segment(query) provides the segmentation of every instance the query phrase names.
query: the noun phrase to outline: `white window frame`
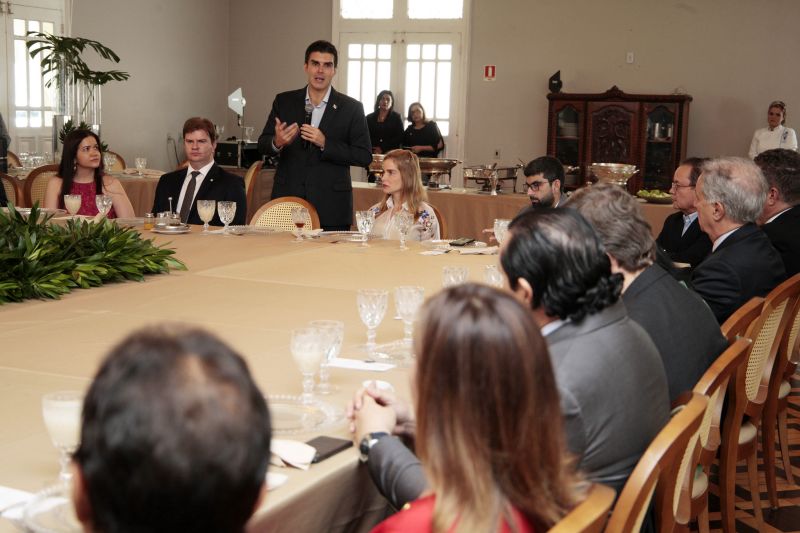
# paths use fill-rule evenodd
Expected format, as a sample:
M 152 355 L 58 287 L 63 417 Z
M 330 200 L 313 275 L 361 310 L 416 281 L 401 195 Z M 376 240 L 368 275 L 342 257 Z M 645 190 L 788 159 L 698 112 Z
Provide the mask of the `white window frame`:
M 426 33 L 440 34 L 444 33 L 453 34 L 458 37 L 455 41 L 459 47 L 458 76 L 452 80 L 451 91 L 452 109 L 451 122 L 455 122 L 455 128 L 451 127 L 446 157 L 463 161 L 465 144 L 466 104 L 466 90 L 468 77 L 470 37 L 470 25 L 472 5 L 472 0 L 464 0 L 462 19 L 409 19 L 407 15 L 407 0 L 394 0 L 393 19 L 345 19 L 340 16 L 341 8 L 340 0 L 332 0 L 332 39 L 340 53 L 340 62 L 347 52 L 341 48 L 341 34 L 358 33 L 382 35 L 393 34 L 395 39 L 401 42 L 405 41 L 404 34 L 409 33 L 419 34 Z M 338 78 L 333 82 L 345 92 L 347 80 Z M 397 87 L 392 90 L 397 95 L 399 91 L 404 91 L 404 87 Z M 405 118 L 405 110 L 396 109 Z M 366 114 L 372 112 L 372 107 L 365 109 Z M 455 172 L 452 176 L 455 182 L 458 178 Z M 404 96 L 397 100 L 406 101 Z M 453 121 L 454 116 L 459 120 Z

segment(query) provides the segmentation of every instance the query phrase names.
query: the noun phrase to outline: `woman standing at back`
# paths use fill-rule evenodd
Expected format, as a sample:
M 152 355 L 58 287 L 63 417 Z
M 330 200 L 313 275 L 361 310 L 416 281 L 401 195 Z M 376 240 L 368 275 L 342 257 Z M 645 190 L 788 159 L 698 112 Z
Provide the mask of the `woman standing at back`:
M 107 215 L 108 218 L 130 218 L 135 216 L 133 207 L 118 179 L 104 174 L 102 166 L 102 150 L 99 137 L 91 131 L 78 129 L 71 132 L 65 137 L 58 175 L 51 178 L 48 183 L 44 198 L 44 208 L 64 208 L 64 194 L 77 194 L 81 196 L 81 206 L 77 214 L 91 216 L 98 215 L 95 195 L 111 195 L 113 204 Z
M 463 284 L 440 292 L 425 304 L 415 337 L 416 367 L 411 388 L 415 392 L 416 434 L 415 443 L 430 489 L 374 529 L 374 533 L 410 532 L 544 532 L 556 522 L 579 500 L 578 484 L 565 453 L 559 400 L 547 347 L 528 310 L 508 294 L 483 285 Z M 380 406 L 369 393 L 364 395 L 362 407 L 356 412 L 356 426 L 373 423 L 367 419 L 379 412 L 381 417 L 397 412 L 390 406 Z M 382 418 L 389 424 L 409 422 Z

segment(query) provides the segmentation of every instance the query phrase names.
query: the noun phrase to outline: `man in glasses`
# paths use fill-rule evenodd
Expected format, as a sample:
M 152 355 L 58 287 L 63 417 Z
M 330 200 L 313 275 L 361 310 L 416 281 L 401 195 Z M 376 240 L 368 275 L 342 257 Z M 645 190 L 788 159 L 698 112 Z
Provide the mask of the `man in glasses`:
M 556 158 L 548 156 L 544 156 L 531 160 L 524 169 L 526 193 L 529 197 L 534 208 L 543 207 L 559 207 L 562 203 L 562 190 L 564 179 L 564 169 L 562 163 Z
M 675 171 L 670 190 L 674 208 L 680 211 L 667 217 L 656 242 L 667 254 L 672 261 L 689 264 L 693 267 L 700 263 L 711 251 L 711 242 L 707 235 L 701 231 L 695 206 L 695 187 L 702 170 L 702 165 L 708 159 L 693 157 L 682 161 Z

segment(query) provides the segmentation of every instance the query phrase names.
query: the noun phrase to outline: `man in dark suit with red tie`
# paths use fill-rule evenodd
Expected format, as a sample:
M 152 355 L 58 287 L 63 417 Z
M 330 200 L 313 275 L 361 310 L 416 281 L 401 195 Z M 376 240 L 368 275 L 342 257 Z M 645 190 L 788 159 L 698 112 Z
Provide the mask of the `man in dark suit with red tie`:
M 788 277 L 800 272 L 800 154 L 793 150 L 783 149 L 773 149 L 761 153 L 754 160 L 764 173 L 769 185 L 769 190 L 762 215 L 759 220 L 763 230 L 782 257 Z
M 701 231 L 696 210 L 694 205 L 695 197 L 695 187 L 701 172 L 701 168 L 706 159 L 700 158 L 688 158 L 682 162 L 675 171 L 670 191 L 673 202 L 673 207 L 680 211 L 667 217 L 661 231 L 656 240 L 659 247 L 664 250 L 673 262 L 686 263 L 693 267 L 700 263 L 711 252 L 711 242 L 706 234 Z
M 172 210 L 178 213 L 181 221 L 190 224 L 202 224 L 197 209 L 197 200 L 233 201 L 237 204 L 232 224 L 237 225 L 245 224 L 247 209 L 243 177 L 224 171 L 213 159 L 216 146 L 216 134 L 213 123 L 206 118 L 194 117 L 186 121 L 183 128 L 184 149 L 188 164 L 186 168 L 182 168 L 161 176 L 156 190 L 153 208 L 153 214 Z M 223 226 L 217 211 L 209 224 L 217 226 Z
M 334 45 L 326 41 L 316 41 L 306 49 L 304 67 L 308 80 L 307 88 L 281 93 L 276 96 L 269 117 L 258 142 L 259 150 L 266 155 L 279 157 L 271 198 L 297 196 L 308 200 L 317 210 L 322 227 L 327 230 L 349 230 L 352 223 L 353 204 L 350 166 L 367 167 L 372 161 L 370 138 L 362 104 L 332 88 L 331 84 L 338 62 L 338 53 Z

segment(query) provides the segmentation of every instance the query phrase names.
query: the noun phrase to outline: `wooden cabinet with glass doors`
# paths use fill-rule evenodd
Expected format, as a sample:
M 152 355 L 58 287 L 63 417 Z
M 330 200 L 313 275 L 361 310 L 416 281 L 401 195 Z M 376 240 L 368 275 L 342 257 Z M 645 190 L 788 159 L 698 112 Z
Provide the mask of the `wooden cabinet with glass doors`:
M 549 93 L 547 154 L 558 158 L 567 168 L 566 187 L 572 190 L 592 180 L 590 167 L 592 163 L 624 163 L 636 165 L 640 171 L 629 181 L 628 190 L 633 193 L 643 188 L 668 190 L 676 167 L 686 155 L 690 95 L 625 94 L 615 86 L 604 93 L 590 94 Z

